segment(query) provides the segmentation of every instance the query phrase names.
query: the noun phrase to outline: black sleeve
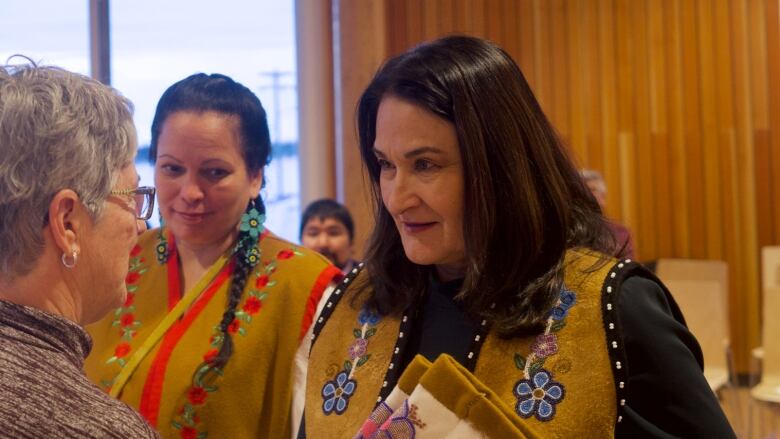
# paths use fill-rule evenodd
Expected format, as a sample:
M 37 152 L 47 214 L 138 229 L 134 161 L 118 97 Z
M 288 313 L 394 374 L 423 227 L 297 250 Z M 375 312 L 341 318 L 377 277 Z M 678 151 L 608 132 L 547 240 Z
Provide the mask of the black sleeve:
M 724 414 L 715 395 L 711 390 L 702 373 L 703 362 L 701 350 L 697 341 L 687 328 L 677 305 L 665 289 L 649 277 L 631 276 L 624 280 L 619 290 L 618 313 L 626 358 L 626 370 L 627 378 L 623 421 L 617 425 L 616 438 L 736 438 L 735 434 Z

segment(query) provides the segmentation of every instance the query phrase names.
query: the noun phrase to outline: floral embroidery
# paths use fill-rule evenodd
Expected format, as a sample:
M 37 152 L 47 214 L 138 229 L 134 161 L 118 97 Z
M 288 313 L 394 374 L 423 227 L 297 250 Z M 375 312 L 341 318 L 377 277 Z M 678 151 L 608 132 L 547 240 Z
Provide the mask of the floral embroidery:
M 359 313 L 358 322 L 362 325 L 367 324 L 373 326 L 377 324 L 380 320 L 380 316 L 376 313 L 370 312 L 364 309 Z
M 206 399 L 207 395 L 207 391 L 203 387 L 195 386 L 190 389 L 187 396 L 189 401 L 192 405 L 200 405 L 204 403 Z
M 513 391 L 518 400 L 515 409 L 520 416 L 527 418 L 534 414 L 539 421 L 549 421 L 555 416 L 555 407 L 564 397 L 564 386 L 553 380 L 551 372 L 543 368 L 546 360 L 559 352 L 558 340 L 556 333 L 565 327 L 568 314 L 570 310 L 576 303 L 576 294 L 562 287 L 558 300 L 551 310 L 546 324 L 545 331 L 537 337 L 531 345 L 531 351 L 526 359 L 519 354 L 515 354 L 515 364 L 518 369 L 523 371 L 523 378 L 516 382 Z
M 259 289 L 265 288 L 269 283 L 269 276 L 267 275 L 262 275 L 257 278 L 257 279 L 255 283 L 255 287 Z
M 259 312 L 262 306 L 262 302 L 259 298 L 255 296 L 250 296 L 246 301 L 242 307 L 242 311 L 251 316 Z
M 282 250 L 278 253 L 277 257 L 278 259 L 283 260 L 291 258 L 294 254 L 294 252 L 290 250 Z
M 143 249 L 137 244 L 130 252 L 129 270 L 125 280 L 127 291 L 126 299 L 122 306 L 115 311 L 112 326 L 119 329 L 119 342 L 115 348 L 114 355 L 107 360 L 106 364 L 117 363 L 121 369 L 126 365 L 126 358 L 132 350 L 131 343 L 142 323 L 135 317 L 135 295 L 138 289 L 138 283 L 142 277 L 140 276 L 149 269 L 144 265 L 144 260 L 140 255 Z M 108 380 L 102 380 L 101 384 L 106 391 L 109 391 L 115 378 Z
M 552 309 L 551 316 L 554 320 L 559 321 L 565 319 L 571 306 L 576 302 L 576 296 L 572 291 L 562 290 L 559 301 Z
M 114 358 L 119 360 L 116 361 L 120 361 L 120 365 L 124 363 L 123 357 L 124 358 L 127 356 L 131 350 L 131 346 L 127 343 L 121 342 L 123 343 L 119 343 L 115 349 Z
M 202 439 L 207 437 L 207 432 L 199 430 L 200 420 L 196 411 L 207 402 L 210 395 L 218 390 L 217 386 L 207 384 L 205 378 L 212 373 L 220 375 L 224 372 L 216 366 L 215 361 L 225 337 L 216 324 L 209 340 L 209 349 L 203 356 L 203 363 L 195 374 L 192 386 L 188 389 L 183 407 L 179 410 L 178 415 L 171 423 L 174 428 L 178 430 L 182 438 Z M 260 268 L 256 266 L 253 273 L 257 278 L 243 301 L 237 308 L 234 320 L 228 325 L 227 332 L 232 335 L 245 336 L 253 318 L 263 309 L 263 302 L 268 295 L 267 289 L 277 285 L 276 281 L 271 280 L 272 274 L 276 271 L 278 263 L 274 260 L 265 262 Z M 281 252 L 288 252 L 290 256 L 282 259 L 287 259 L 304 254 L 295 249 L 286 249 Z M 254 252 L 259 262 L 261 256 L 258 247 L 253 247 Z
M 323 411 L 327 416 L 334 412 L 340 416 L 347 409 L 349 399 L 354 392 L 358 382 L 353 379 L 355 371 L 366 363 L 372 355 L 367 352 L 369 338 L 376 334 L 376 326 L 381 319 L 378 314 L 364 308 L 360 312 L 358 318 L 359 327 L 353 329 L 354 340 L 347 350 L 348 359 L 344 361 L 343 369 L 339 371 L 333 379 L 326 382 L 321 391 L 323 398 Z
M 333 380 L 327 382 L 322 390 L 322 395 L 324 400 L 323 405 L 323 410 L 325 414 L 329 414 L 335 411 L 339 415 L 344 413 L 348 405 L 348 401 L 355 391 L 357 386 L 356 380 L 350 378 L 347 371 L 340 371 Z
M 563 398 L 565 393 L 563 385 L 552 380 L 550 372 L 544 369 L 541 369 L 535 373 L 532 379 L 522 379 L 516 383 L 513 393 L 518 399 L 515 410 L 522 418 L 528 418 L 534 416 L 541 421 L 549 421 L 555 416 L 555 407 Z
M 361 357 L 366 354 L 368 341 L 363 338 L 357 338 L 359 339 L 355 339 L 353 343 L 348 350 L 348 353 L 351 360 Z
M 553 334 L 543 334 L 538 336 L 534 342 L 531 347 L 532 352 L 539 358 L 545 358 L 553 355 L 557 353 L 558 349 L 557 342 L 557 337 Z

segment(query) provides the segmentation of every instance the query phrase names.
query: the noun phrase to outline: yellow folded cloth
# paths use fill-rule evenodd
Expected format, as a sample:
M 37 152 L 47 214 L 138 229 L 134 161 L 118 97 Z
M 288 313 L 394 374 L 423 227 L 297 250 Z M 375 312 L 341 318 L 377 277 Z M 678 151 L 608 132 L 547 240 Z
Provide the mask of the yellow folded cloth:
M 409 364 L 391 393 L 374 411 L 357 434 L 356 438 L 365 439 L 380 437 L 402 438 L 413 437 L 421 439 L 434 438 L 525 438 L 532 439 L 540 437 L 492 391 L 449 355 L 441 354 L 433 364 L 418 354 Z

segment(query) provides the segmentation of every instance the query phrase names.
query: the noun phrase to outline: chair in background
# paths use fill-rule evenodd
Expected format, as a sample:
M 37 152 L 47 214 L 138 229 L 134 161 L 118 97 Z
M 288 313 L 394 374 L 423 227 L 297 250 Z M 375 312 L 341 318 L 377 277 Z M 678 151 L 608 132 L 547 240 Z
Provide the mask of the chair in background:
M 764 290 L 763 319 L 762 337 L 763 341 L 763 362 L 760 383 L 751 389 L 751 398 L 760 403 L 767 403 L 771 405 L 770 409 L 776 413 L 780 413 L 780 317 L 780 286 L 773 286 Z M 772 415 L 768 421 L 766 416 L 761 417 L 762 430 L 766 430 L 767 422 L 775 422 Z M 773 426 L 769 427 L 773 429 L 777 427 Z
M 777 430 L 776 418 L 780 416 L 780 282 L 778 282 L 780 275 L 780 247 L 762 249 L 762 262 L 764 270 L 762 286 L 763 290 L 762 348 L 760 348 L 761 370 L 760 382 L 752 388 L 750 394 L 754 401 L 769 405 L 769 410 L 776 414 L 773 416 L 767 416 L 764 410 L 760 420 L 762 430 L 758 433 L 763 436 L 765 430 Z
M 722 261 L 679 259 L 659 259 L 656 265 L 656 274 L 669 289 L 684 315 L 688 327 L 697 339 L 701 347 L 704 360 L 704 376 L 713 391 L 720 397 L 719 392 L 726 387 L 730 392 L 727 400 L 731 410 L 734 414 L 732 419 L 737 421 L 734 430 L 745 431 L 744 415 L 737 390 L 735 365 L 729 338 L 730 329 L 728 313 L 729 303 L 728 265 Z
M 768 289 L 776 287 L 780 287 L 780 246 L 767 246 L 762 248 L 762 253 L 761 257 L 762 265 L 761 279 L 762 278 L 761 290 L 765 296 Z M 761 365 L 764 355 L 763 345 L 755 348 L 751 352 L 752 358 L 750 374 L 750 386 L 752 387 L 757 384 L 756 380 L 761 374 Z
M 719 261 L 678 259 L 661 259 L 657 261 L 656 274 L 670 290 L 683 313 L 688 327 L 697 339 L 702 349 L 704 358 L 704 374 L 712 390 L 716 392 L 734 381 L 729 339 L 728 302 L 728 267 L 725 262 Z

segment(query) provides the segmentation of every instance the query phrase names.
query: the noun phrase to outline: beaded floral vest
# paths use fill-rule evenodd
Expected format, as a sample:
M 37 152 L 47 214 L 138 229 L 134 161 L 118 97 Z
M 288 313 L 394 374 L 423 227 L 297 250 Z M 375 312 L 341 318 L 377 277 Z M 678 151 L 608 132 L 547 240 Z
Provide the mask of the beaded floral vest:
M 622 349 L 618 349 L 615 315 L 610 296 L 616 294 L 621 270 L 634 263 L 609 260 L 599 265 L 599 254 L 571 251 L 566 254 L 564 282 L 558 301 L 552 308 L 544 331 L 534 336 L 504 339 L 488 331 L 476 335 L 465 366 L 543 437 L 613 437 L 615 426 L 620 417 L 620 403 L 625 388 Z M 311 350 L 306 391 L 305 427 L 308 438 L 341 438 L 354 436 L 377 404 L 388 395 L 401 373 L 397 364 L 403 356 L 403 340 L 407 317 L 378 316 L 351 304 L 354 283 L 364 281 L 367 274 L 356 268 L 332 294 L 315 326 L 315 340 Z

